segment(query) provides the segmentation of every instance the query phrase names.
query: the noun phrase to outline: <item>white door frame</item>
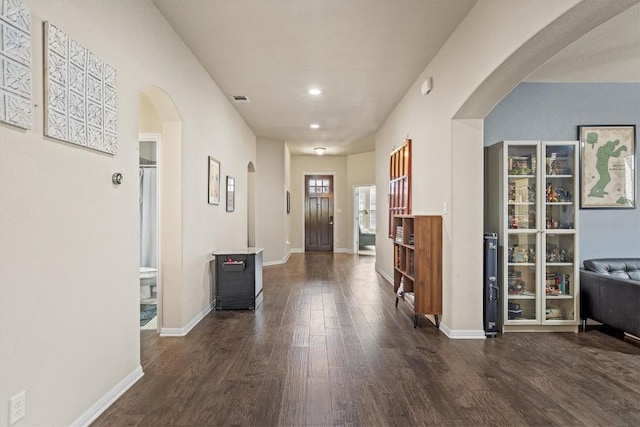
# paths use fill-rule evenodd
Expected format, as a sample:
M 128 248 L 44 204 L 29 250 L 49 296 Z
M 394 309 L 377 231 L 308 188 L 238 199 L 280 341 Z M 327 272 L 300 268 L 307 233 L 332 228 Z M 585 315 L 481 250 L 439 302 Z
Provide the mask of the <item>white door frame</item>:
M 318 172 L 302 171 L 301 181 L 302 180 L 301 204 L 300 202 L 301 210 L 301 251 L 306 253 L 305 234 L 305 229 L 306 225 L 305 220 L 305 204 L 306 184 L 305 180 L 307 175 L 324 175 L 333 177 L 333 210 L 334 214 L 333 235 L 333 251 L 335 254 L 337 247 L 336 234 L 337 228 L 336 213 L 338 208 L 336 199 L 336 182 L 337 172 Z
M 353 203 L 352 210 L 352 214 L 354 219 L 353 223 L 353 253 L 358 255 L 359 251 L 359 219 L 357 214 L 358 210 L 358 189 L 365 187 L 369 188 L 372 187 L 376 187 L 376 183 L 372 184 L 359 184 L 353 186 L 353 194 L 352 199 Z M 377 214 L 376 217 L 376 231 L 375 229 L 377 235 Z

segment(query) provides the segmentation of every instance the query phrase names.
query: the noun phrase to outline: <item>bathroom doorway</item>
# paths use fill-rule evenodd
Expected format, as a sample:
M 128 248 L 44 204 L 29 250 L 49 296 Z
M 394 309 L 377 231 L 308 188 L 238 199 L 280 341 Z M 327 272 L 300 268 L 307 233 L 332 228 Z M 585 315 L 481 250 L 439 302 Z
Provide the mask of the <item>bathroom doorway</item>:
M 160 176 L 158 168 L 159 164 L 160 134 L 140 134 L 139 139 L 139 201 L 140 223 L 140 328 L 147 330 L 159 330 L 158 313 L 158 305 L 160 289 L 160 280 L 159 267 L 161 263 L 159 259 L 159 219 L 160 215 L 159 190 L 159 180 Z
M 376 185 L 367 185 L 365 186 L 358 186 L 354 187 L 354 211 L 355 215 L 354 230 L 354 252 L 360 255 L 375 255 L 376 247 Z

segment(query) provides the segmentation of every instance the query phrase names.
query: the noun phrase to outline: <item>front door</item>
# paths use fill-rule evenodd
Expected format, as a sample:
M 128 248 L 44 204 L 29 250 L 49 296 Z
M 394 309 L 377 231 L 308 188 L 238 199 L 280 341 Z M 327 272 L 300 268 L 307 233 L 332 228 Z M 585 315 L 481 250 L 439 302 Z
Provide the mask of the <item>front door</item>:
M 333 251 L 333 176 L 327 175 L 307 175 L 305 178 L 305 252 L 318 252 Z

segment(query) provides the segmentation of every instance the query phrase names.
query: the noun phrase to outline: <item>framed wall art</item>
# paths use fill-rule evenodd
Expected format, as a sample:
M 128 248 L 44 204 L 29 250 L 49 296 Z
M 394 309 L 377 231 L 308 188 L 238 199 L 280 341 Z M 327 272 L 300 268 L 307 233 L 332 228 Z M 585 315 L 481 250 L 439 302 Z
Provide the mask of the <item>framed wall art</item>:
M 115 69 L 99 57 L 54 25 L 44 21 L 44 132 L 45 136 L 115 155 L 117 151 L 117 74 Z
M 636 157 L 636 146 L 635 125 L 583 125 L 578 127 L 580 146 L 580 208 L 636 208 L 636 173 L 635 169 Z
M 226 194 L 227 194 L 226 207 L 226 212 L 233 212 L 235 209 L 235 180 L 233 177 L 227 176 L 226 181 L 226 185 L 227 189 Z
M 220 162 L 213 158 L 214 157 L 209 156 L 208 175 L 208 203 L 211 204 L 218 205 L 220 202 Z
M 0 0 L 0 56 L 3 60 L 0 60 L 0 121 L 12 125 L 25 129 L 32 129 L 32 83 L 31 79 L 32 69 L 31 18 L 29 7 L 21 0 Z

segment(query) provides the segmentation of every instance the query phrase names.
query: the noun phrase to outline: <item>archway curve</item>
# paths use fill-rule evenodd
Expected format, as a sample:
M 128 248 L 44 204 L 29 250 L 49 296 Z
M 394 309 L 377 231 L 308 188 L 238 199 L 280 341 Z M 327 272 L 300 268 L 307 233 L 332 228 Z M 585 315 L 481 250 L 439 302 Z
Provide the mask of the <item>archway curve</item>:
M 500 101 L 531 73 L 557 53 L 598 26 L 637 3 L 632 0 L 623 0 L 619 2 L 598 3 L 589 1 L 579 2 L 524 43 L 511 54 L 482 81 L 477 86 L 451 118 L 451 157 L 456 160 L 451 166 L 452 177 L 450 215 L 456 231 L 451 235 L 449 272 L 456 271 L 456 283 L 473 283 L 477 277 L 482 277 L 482 249 L 475 249 L 472 254 L 468 248 L 468 241 L 482 241 L 483 215 L 470 216 L 464 206 L 483 206 L 485 190 L 483 186 L 483 163 L 476 160 L 483 157 L 484 138 L 483 129 L 483 120 Z M 482 325 L 482 312 L 477 305 L 469 305 L 464 315 L 456 317 L 457 324 L 452 321 L 451 328 L 466 331 L 476 328 L 468 319 L 478 320 Z M 452 301 L 471 300 L 469 288 L 452 286 L 444 297 L 444 303 L 448 311 L 463 310 L 461 303 L 453 305 Z M 471 290 L 481 294 L 472 296 L 476 300 L 482 300 L 481 289 Z M 485 337 L 482 331 L 479 336 Z
M 159 192 L 158 259 L 158 330 L 162 336 L 163 331 L 182 327 L 181 311 L 182 303 L 182 227 L 174 224 L 182 224 L 182 118 L 173 100 L 163 89 L 155 86 L 149 86 L 140 90 L 139 133 L 150 133 L 159 134 L 160 143 L 158 149 L 158 188 Z
M 455 114 L 453 119 L 482 119 L 487 116 L 496 105 L 530 74 L 559 52 L 600 25 L 618 15 L 636 4 L 636 0 L 620 0 L 622 1 L 597 3 L 583 1 L 577 4 L 530 39 L 514 52 L 483 81 Z

